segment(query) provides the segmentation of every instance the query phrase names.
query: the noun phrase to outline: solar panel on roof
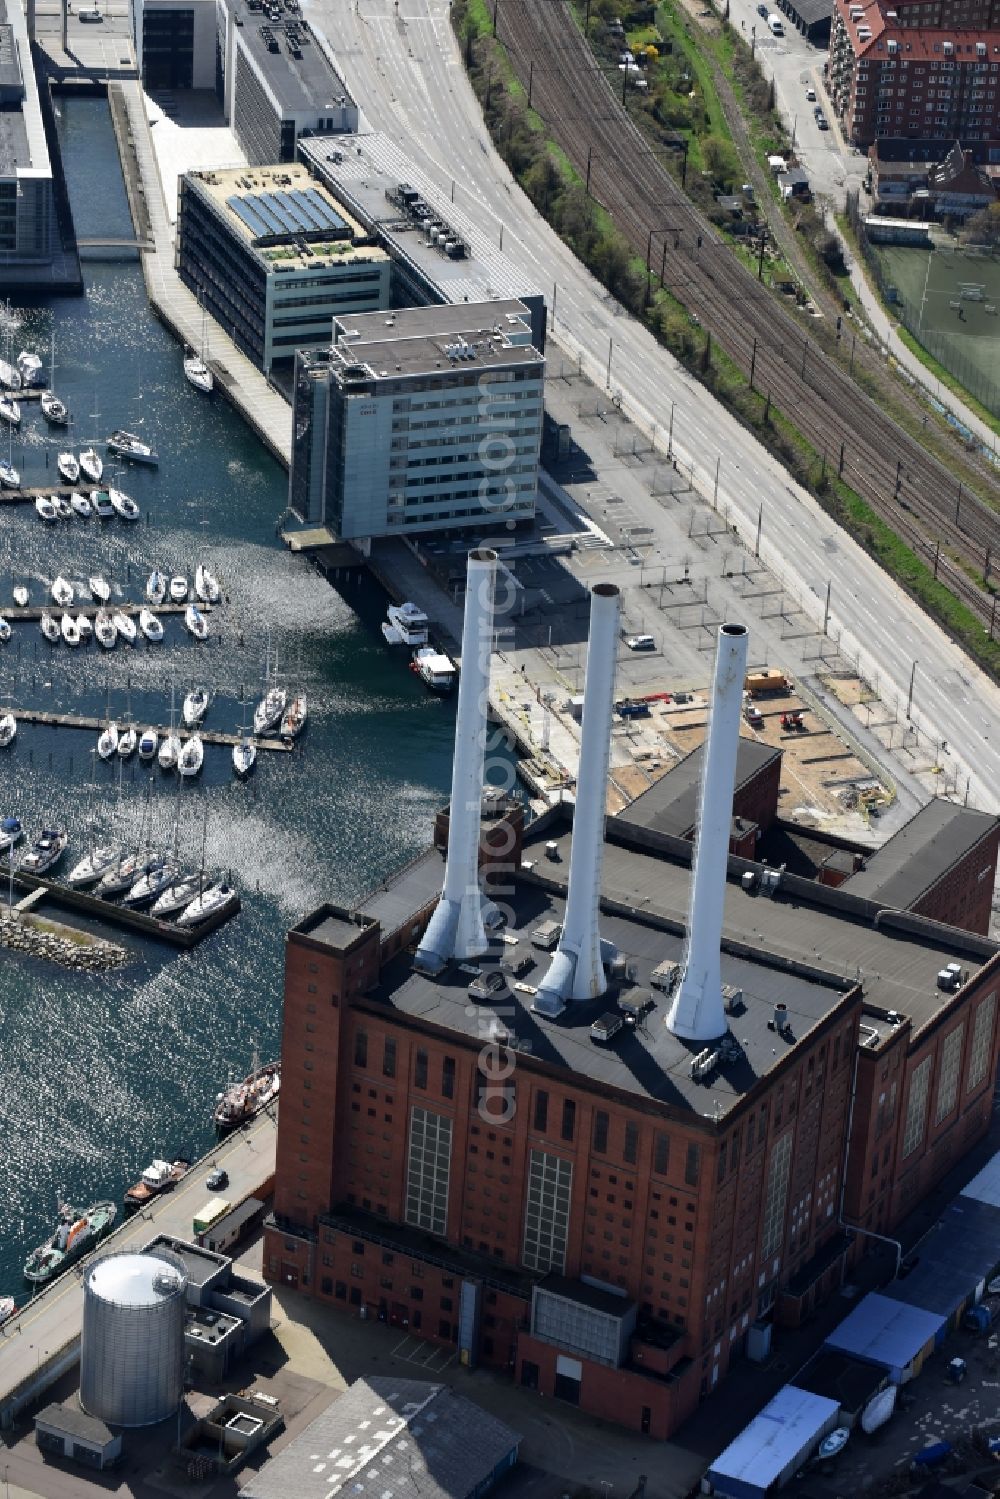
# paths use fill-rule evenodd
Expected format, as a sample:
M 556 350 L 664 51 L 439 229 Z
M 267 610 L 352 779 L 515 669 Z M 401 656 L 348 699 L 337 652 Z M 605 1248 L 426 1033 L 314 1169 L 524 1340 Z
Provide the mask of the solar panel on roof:
M 302 195 L 307 198 L 310 204 L 321 217 L 321 221 L 324 228 L 346 229 L 347 225 L 344 219 L 330 207 L 315 188 L 305 189 Z
M 264 193 L 259 195 L 259 202 L 281 225 L 285 232 L 294 233 L 299 231 L 300 227 L 295 216 L 291 213 L 284 194 Z
M 241 220 L 254 236 L 270 235 L 273 231 L 255 210 L 251 203 L 245 198 L 233 194 L 227 200 L 227 205 Z
M 326 227 L 323 217 L 317 208 L 310 202 L 306 193 L 302 191 L 296 191 L 288 195 L 294 202 L 296 210 L 301 216 L 305 226 L 311 229 L 321 229 Z

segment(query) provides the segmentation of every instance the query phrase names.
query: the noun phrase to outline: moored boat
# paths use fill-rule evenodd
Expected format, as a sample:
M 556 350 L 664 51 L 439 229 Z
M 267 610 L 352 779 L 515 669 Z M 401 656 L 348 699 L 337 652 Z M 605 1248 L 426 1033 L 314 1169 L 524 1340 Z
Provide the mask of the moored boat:
M 187 577 L 183 575 L 173 575 L 169 580 L 169 597 L 173 603 L 182 603 L 187 599 L 189 591 L 189 585 Z
M 162 604 L 167 593 L 168 581 L 165 575 L 154 569 L 150 574 L 146 584 L 146 598 L 149 603 L 155 606 Z
M 182 720 L 187 727 L 192 728 L 203 720 L 210 704 L 211 696 L 209 689 L 204 686 L 198 686 L 185 695 L 182 706 Z
M 254 713 L 254 732 L 259 736 L 279 726 L 287 704 L 287 689 L 273 685 L 267 692 L 264 698 L 258 703 Z
M 209 569 L 202 564 L 198 564 L 195 574 L 195 591 L 198 597 L 203 603 L 211 605 L 217 603 L 221 594 L 220 585 Z
M 183 364 L 184 374 L 188 382 L 202 394 L 211 394 L 214 388 L 214 378 L 211 371 L 200 356 L 191 354 L 184 358 Z
M 119 428 L 107 438 L 106 445 L 109 451 L 130 461 L 151 465 L 158 465 L 158 455 L 137 435 Z
M 186 778 L 192 777 L 201 771 L 204 759 L 204 749 L 203 742 L 198 734 L 193 734 L 184 744 L 177 759 L 177 768 L 181 776 Z
M 97 747 L 98 756 L 103 760 L 108 760 L 117 753 L 119 734 L 116 722 L 109 722 L 99 736 Z
M 76 888 L 82 888 L 97 883 L 114 863 L 120 858 L 121 850 L 111 845 L 100 846 L 94 848 L 73 866 L 66 878 L 67 885 Z
M 117 753 L 120 759 L 124 760 L 130 758 L 137 748 L 138 742 L 138 733 L 134 725 L 129 724 L 120 732 L 117 747 Z
M 136 907 L 149 903 L 174 885 L 180 872 L 178 866 L 171 861 L 155 862 L 139 877 L 123 898 L 122 905 Z
M 58 519 L 58 512 L 53 498 L 48 495 L 38 495 L 35 500 L 35 509 L 40 518 L 47 523 L 55 523 Z
M 103 648 L 110 649 L 115 646 L 117 639 L 117 628 L 112 617 L 103 607 L 98 612 L 95 618 L 94 627 L 96 638 Z
M 150 761 L 156 756 L 158 744 L 158 732 L 153 726 L 148 726 L 143 731 L 139 739 L 138 751 L 140 760 L 146 762 Z
M 79 454 L 79 469 L 84 478 L 89 482 L 95 485 L 99 485 L 103 474 L 103 461 L 94 447 L 88 447 Z
M 66 483 L 76 484 L 80 477 L 80 466 L 77 457 L 71 451 L 63 451 L 57 455 L 57 470 Z
M 110 486 L 107 492 L 112 506 L 116 514 L 122 519 L 133 522 L 139 520 L 141 513 L 138 505 L 132 497 Z
M 151 915 L 162 919 L 174 914 L 190 904 L 208 884 L 204 875 L 189 874 L 176 880 L 157 897 L 151 909 Z
M 67 646 L 74 647 L 81 643 L 81 637 L 77 621 L 71 614 L 63 612 L 60 623 L 60 630 L 63 641 Z
M 80 613 L 76 619 L 76 623 L 80 639 L 80 643 L 85 643 L 93 636 L 94 630 L 93 624 L 90 618 L 84 613 Z
M 64 829 L 43 829 L 41 835 L 19 862 L 19 868 L 26 873 L 42 874 L 54 866 L 62 856 L 67 846 L 68 836 Z
M 23 826 L 17 817 L 9 816 L 0 821 L 0 855 L 9 855 L 10 850 L 18 843 L 23 835 Z
M 139 627 L 144 637 L 152 643 L 162 641 L 164 633 L 162 621 L 147 608 L 143 607 L 139 612 L 138 621 Z
M 115 508 L 112 502 L 109 491 L 105 489 L 94 489 L 90 497 L 93 508 L 98 518 L 103 520 L 112 518 L 115 513 Z
M 6 748 L 15 740 L 17 729 L 17 721 L 13 713 L 9 711 L 0 716 L 0 748 Z M 0 837 L 0 852 L 4 846 Z
M 184 626 L 194 638 L 203 642 L 207 637 L 208 631 L 208 621 L 195 604 L 191 603 L 186 606 L 184 614 Z
M 74 513 L 84 519 L 88 519 L 92 517 L 94 512 L 92 504 L 88 496 L 82 493 L 74 492 L 70 498 L 70 503 Z
M 0 487 L 9 488 L 20 488 L 20 473 L 12 462 L 3 459 L 0 463 Z
M 118 635 L 130 644 L 135 644 L 137 637 L 136 625 L 132 618 L 122 610 L 118 610 L 111 616 Z
M 19 402 L 11 396 L 0 396 L 0 418 L 11 426 L 16 427 L 20 426 L 22 415 Z
M 54 602 L 61 608 L 67 608 L 72 605 L 74 598 L 74 590 L 72 584 L 62 576 L 58 576 L 53 581 L 50 591 Z
M 66 426 L 69 421 L 69 412 L 64 402 L 50 390 L 42 394 L 40 401 L 40 405 L 44 418 L 54 425 Z
M 443 695 L 450 693 L 454 688 L 457 675 L 456 667 L 449 657 L 430 646 L 424 646 L 416 651 L 411 664 L 412 668 L 421 678 L 431 691 Z
M 424 645 L 428 640 L 429 619 L 425 612 L 412 602 L 408 601 L 398 605 L 390 605 L 387 610 L 387 619 L 382 626 L 383 635 L 388 644 L 403 644 L 413 647 Z
M 133 1209 L 140 1208 L 157 1196 L 169 1190 L 185 1176 L 190 1168 L 190 1160 L 179 1158 L 170 1162 L 157 1157 L 141 1174 L 140 1180 L 127 1190 L 124 1196 L 125 1207 Z
M 182 749 L 182 742 L 172 727 L 160 744 L 157 756 L 158 762 L 161 769 L 168 770 L 175 768 Z
M 307 720 L 307 699 L 305 694 L 299 694 L 294 698 L 285 711 L 281 719 L 280 732 L 282 738 L 288 740 L 294 740 L 300 735 L 304 728 Z
M 280 1062 L 275 1061 L 256 1068 L 242 1081 L 232 1085 L 217 1096 L 213 1117 L 217 1128 L 224 1131 L 234 1129 L 254 1118 L 263 1109 L 277 1098 L 280 1090 Z
M 110 586 L 104 576 L 96 573 L 88 578 L 88 587 L 93 599 L 100 603 L 107 603 L 110 598 Z
M 43 610 L 39 621 L 41 630 L 46 640 L 51 644 L 57 643 L 61 637 L 60 625 L 51 614 Z
M 112 1227 L 117 1216 L 117 1206 L 110 1202 L 100 1202 L 92 1205 L 82 1212 L 66 1204 L 60 1204 L 56 1229 L 46 1241 L 33 1250 L 24 1266 L 24 1277 L 30 1283 L 36 1285 L 45 1284 L 96 1245 Z
M 252 738 L 244 732 L 240 739 L 233 747 L 232 756 L 235 773 L 242 779 L 247 777 L 255 766 L 257 755 L 257 748 Z

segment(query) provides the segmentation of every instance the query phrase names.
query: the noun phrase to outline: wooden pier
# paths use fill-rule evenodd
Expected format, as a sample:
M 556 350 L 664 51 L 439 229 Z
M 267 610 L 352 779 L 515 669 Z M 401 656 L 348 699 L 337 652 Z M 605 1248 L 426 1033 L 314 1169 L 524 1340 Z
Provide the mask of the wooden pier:
M 83 615 L 93 619 L 103 609 L 111 615 L 121 613 L 134 618 L 144 609 L 155 615 L 184 615 L 190 601 L 182 603 L 165 603 L 157 605 L 127 602 L 102 604 L 91 599 L 64 607 L 50 599 L 45 605 L 16 606 L 0 606 L 0 614 L 12 624 L 20 622 L 39 622 L 43 613 L 58 617 L 67 612 L 74 618 Z M 206 615 L 211 613 L 213 607 L 194 600 L 199 612 Z
M 95 489 L 103 487 L 92 483 L 82 483 L 70 484 L 60 480 L 54 483 L 45 485 L 15 488 L 0 487 L 0 504 L 22 504 L 33 503 L 38 498 L 43 496 L 51 498 L 61 494 L 83 494 L 89 496 Z
M 38 892 L 37 899 L 47 898 L 59 905 L 103 921 L 163 941 L 180 948 L 190 949 L 240 912 L 241 904 L 237 895 L 236 905 L 220 909 L 204 922 L 193 928 L 181 927 L 174 922 L 160 919 L 146 913 L 114 903 L 82 890 L 72 888 L 51 877 L 32 874 L 15 869 L 13 876 L 14 883 L 32 892 Z
M 12 708 L 16 721 L 60 728 L 64 727 L 100 733 L 112 721 L 120 722 L 114 718 L 59 713 L 42 710 Z M 191 729 L 179 724 L 173 730 L 182 742 L 197 734 L 205 744 L 235 746 L 242 741 L 242 734 L 220 732 L 197 727 Z M 257 750 L 275 752 L 291 752 L 295 742 L 279 739 L 255 739 Z M 170 732 L 169 726 L 152 724 L 160 739 Z M 139 729 L 147 725 L 136 722 L 135 727 Z

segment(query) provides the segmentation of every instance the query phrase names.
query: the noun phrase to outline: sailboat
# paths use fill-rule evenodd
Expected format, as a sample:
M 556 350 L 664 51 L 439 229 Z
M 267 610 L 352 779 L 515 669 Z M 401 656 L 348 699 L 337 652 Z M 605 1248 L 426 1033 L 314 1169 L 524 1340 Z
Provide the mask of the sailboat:
M 135 751 L 138 744 L 138 733 L 134 725 L 130 723 L 119 733 L 117 748 L 117 754 L 123 760 L 128 759 Z
M 57 468 L 61 477 L 69 484 L 76 484 L 80 477 L 80 464 L 74 453 L 70 451 L 63 451 L 58 454 L 57 461 Z
M 182 718 L 186 727 L 193 728 L 203 720 L 211 700 L 211 693 L 207 687 L 201 686 L 195 688 L 185 696 L 182 706 Z
M 162 641 L 164 633 L 163 626 L 159 618 L 144 606 L 140 611 L 138 617 L 139 628 L 144 636 L 149 642 L 154 643 Z
M 95 435 L 90 444 L 80 453 L 79 460 L 80 471 L 86 481 L 95 485 L 99 485 L 102 479 L 104 464 L 96 449 L 97 438 L 96 434 L 99 429 L 99 413 L 97 409 L 95 399 L 95 410 L 92 414 L 94 422 L 94 429 Z
M 60 624 L 61 635 L 64 642 L 69 646 L 73 647 L 78 646 L 81 642 L 79 627 L 75 618 L 67 613 L 63 613 Z
M 143 731 L 139 739 L 138 751 L 140 760 L 148 763 L 156 756 L 158 744 L 158 734 L 156 728 L 148 725 Z
M 195 591 L 198 597 L 203 603 L 211 605 L 217 603 L 220 597 L 221 591 L 218 581 L 209 569 L 202 564 L 198 564 L 195 575 Z
M 94 627 L 92 621 L 86 613 L 81 613 L 77 616 L 76 623 L 79 634 L 80 643 L 85 643 L 94 635 Z
M 199 773 L 202 768 L 204 757 L 204 749 L 203 742 L 196 732 L 185 742 L 177 761 L 177 769 L 182 777 L 191 777 Z
M 88 587 L 93 599 L 102 604 L 106 604 L 110 598 L 110 586 L 106 579 L 100 574 L 93 574 L 88 579 Z
M 66 877 L 66 882 L 70 887 L 81 888 L 96 884 L 121 857 L 121 850 L 113 845 L 96 845 L 74 866 Z
M 10 624 L 3 615 L 0 615 L 0 643 L 7 643 L 11 639 L 12 631 Z
M 158 762 L 161 769 L 170 770 L 175 768 L 182 748 L 180 739 L 176 731 L 175 712 L 175 691 L 172 685 L 171 694 L 170 727 L 168 733 L 161 742 L 158 752 Z
M 129 644 L 136 644 L 137 634 L 136 626 L 131 617 L 122 610 L 116 610 L 112 616 L 113 623 L 118 634 Z
M 115 646 L 118 634 L 117 627 L 113 619 L 106 609 L 101 608 L 95 617 L 94 626 L 96 637 L 100 645 L 107 650 Z
M 154 569 L 149 576 L 146 586 L 146 599 L 152 606 L 158 606 L 162 604 L 166 595 L 168 583 L 165 575 Z
M 184 614 L 184 626 L 198 641 L 204 641 L 208 633 L 208 623 L 206 618 L 195 605 L 192 603 L 187 605 Z
M 232 755 L 234 770 L 238 777 L 245 779 L 252 771 L 255 765 L 257 756 L 257 748 L 252 736 L 248 733 L 244 715 L 240 728 L 240 736 L 232 751 Z
M 70 497 L 70 503 L 75 514 L 79 515 L 81 518 L 88 519 L 92 517 L 94 513 L 92 502 L 88 496 L 79 492 L 73 492 Z
M 17 720 L 12 712 L 8 711 L 0 715 L 0 748 L 4 748 L 10 745 L 16 736 L 17 728 Z
M 53 323 L 51 342 L 50 366 L 49 379 L 49 389 L 42 393 L 40 400 L 42 413 L 46 420 L 55 425 L 68 426 L 69 418 L 69 412 L 64 402 L 55 395 L 53 388 L 55 376 L 55 332 Z
M 52 498 L 47 495 L 38 495 L 35 500 L 35 506 L 36 512 L 45 523 L 55 523 L 58 519 L 58 511 Z
M 22 416 L 20 404 L 13 396 L 5 394 L 0 397 L 0 417 L 12 427 L 20 426 Z
M 50 591 L 54 602 L 62 608 L 67 608 L 72 605 L 74 598 L 74 590 L 72 584 L 60 575 L 54 579 Z
M 59 623 L 46 611 L 42 611 L 40 619 L 40 627 L 45 638 L 51 645 L 57 643 L 61 637 L 61 631 Z
M 99 736 L 97 747 L 97 753 L 102 760 L 107 761 L 117 752 L 119 735 L 116 723 L 112 721 L 105 728 Z
M 0 487 L 13 488 L 19 488 L 21 480 L 19 470 L 14 466 L 12 449 L 14 424 L 8 424 L 8 453 L 6 461 L 0 461 Z
M 107 493 L 114 510 L 120 518 L 130 521 L 137 521 L 141 515 L 140 508 L 132 497 L 121 491 L 109 486 Z
M 200 392 L 207 395 L 212 393 L 214 386 L 214 378 L 207 364 L 206 310 L 202 304 L 202 334 L 200 355 L 191 350 L 186 354 L 183 363 L 184 374 L 189 383 Z

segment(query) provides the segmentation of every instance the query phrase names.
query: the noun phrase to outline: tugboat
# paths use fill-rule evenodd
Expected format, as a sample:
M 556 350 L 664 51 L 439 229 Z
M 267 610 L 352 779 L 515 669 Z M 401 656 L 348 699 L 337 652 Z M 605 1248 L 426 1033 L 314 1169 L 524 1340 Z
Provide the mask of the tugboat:
M 226 1133 L 251 1120 L 270 1103 L 277 1098 L 280 1087 L 280 1062 L 276 1061 L 257 1067 L 241 1082 L 233 1085 L 217 1096 L 213 1117 L 217 1129 Z
M 170 1189 L 184 1177 L 190 1168 L 190 1160 L 181 1157 L 170 1162 L 157 1157 L 142 1173 L 139 1181 L 128 1189 L 124 1195 L 125 1209 L 137 1209 L 142 1207 L 156 1196 Z
M 44 1285 L 98 1243 L 112 1227 L 117 1217 L 117 1206 L 111 1202 L 98 1202 L 82 1212 L 66 1203 L 60 1203 L 58 1222 L 53 1234 L 42 1244 L 35 1248 L 24 1265 L 24 1279 L 34 1285 Z

